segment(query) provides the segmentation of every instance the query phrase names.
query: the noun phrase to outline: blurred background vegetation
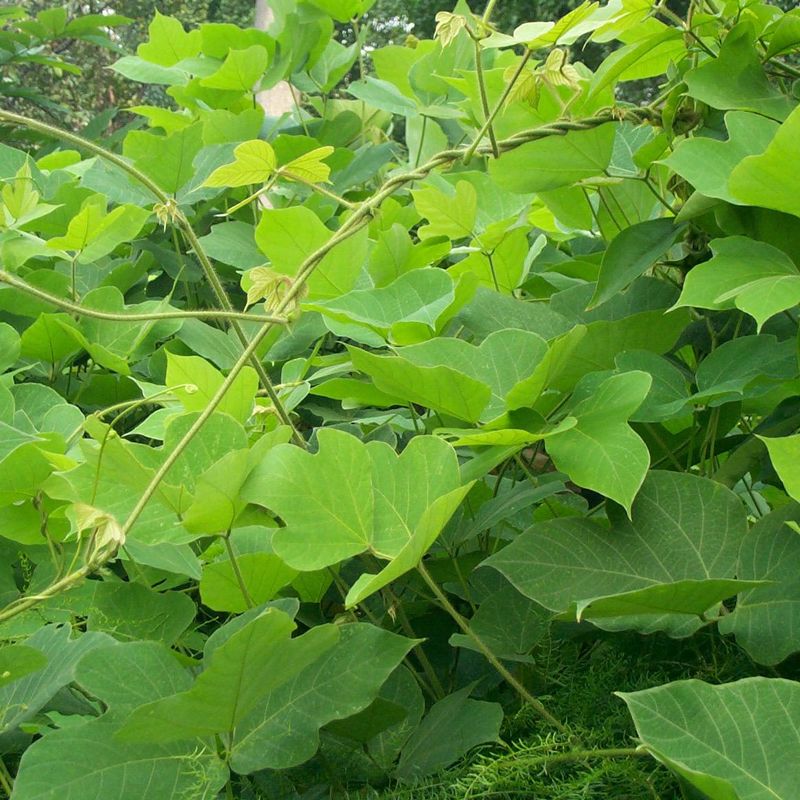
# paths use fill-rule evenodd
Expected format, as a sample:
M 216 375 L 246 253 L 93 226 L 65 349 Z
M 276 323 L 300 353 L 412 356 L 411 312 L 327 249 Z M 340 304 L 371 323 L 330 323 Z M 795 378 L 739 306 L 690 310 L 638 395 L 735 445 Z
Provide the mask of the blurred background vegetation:
M 0 5 L 0 100 L 5 106 L 74 128 L 91 127 L 104 131 L 117 111 L 140 103 L 167 104 L 168 100 L 157 87 L 145 87 L 121 77 L 108 67 L 121 55 L 134 52 L 138 44 L 147 38 L 147 26 L 156 11 L 179 18 L 187 28 L 206 22 L 225 22 L 245 26 L 254 24 L 256 0 L 19 0 L 14 4 Z M 360 23 L 365 35 L 365 53 L 389 43 L 405 43 L 409 37 L 428 38 L 433 35 L 436 11 L 452 8 L 455 0 L 377 0 Z M 492 20 L 500 30 L 509 31 L 524 21 L 556 19 L 579 4 L 582 0 L 502 0 L 496 5 Z M 581 59 L 591 67 L 601 62 L 609 46 L 595 45 L 581 53 Z M 343 44 L 354 42 L 354 31 L 350 25 L 340 25 L 338 34 Z M 670 0 L 670 8 L 681 14 L 689 0 Z M 795 6 L 797 0 L 771 0 L 786 10 Z M 264 0 L 277 8 L 286 4 L 287 0 Z M 124 114 L 116 119 L 115 128 L 131 119 Z M 483 2 L 474 1 L 473 11 L 482 12 Z

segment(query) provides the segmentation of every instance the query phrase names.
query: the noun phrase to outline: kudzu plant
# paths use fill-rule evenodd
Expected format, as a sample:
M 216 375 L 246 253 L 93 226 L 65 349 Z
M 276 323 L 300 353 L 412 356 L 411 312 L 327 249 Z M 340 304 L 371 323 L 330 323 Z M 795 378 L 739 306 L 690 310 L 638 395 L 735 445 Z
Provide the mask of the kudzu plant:
M 800 371 L 797 346 L 800 293 L 800 13 L 749 0 L 690 0 L 684 16 L 654 0 L 587 1 L 556 21 L 529 21 L 509 33 L 491 23 L 496 2 L 439 12 L 436 37 L 364 51 L 361 22 L 371 0 L 286 0 L 267 31 L 211 22 L 187 31 L 177 19 L 156 13 L 146 41 L 112 68 L 165 102 L 127 109 L 131 123 L 104 138 L 97 123 L 78 133 L 1 108 L 0 181 L 0 787 L 14 800 L 377 797 L 626 797 L 795 800 L 800 782 L 800 584 Z M 51 10 L 23 24 L 21 10 L 1 17 L 31 37 L 99 27 Z M 256 103 L 257 91 L 289 81 L 295 108 L 277 117 Z M 612 46 L 595 72 L 580 62 L 586 42 Z M 569 698 L 601 684 L 603 713 Z M 613 668 L 626 648 L 641 655 L 627 671 Z M 347 24 L 356 32 L 351 47 L 336 38 Z

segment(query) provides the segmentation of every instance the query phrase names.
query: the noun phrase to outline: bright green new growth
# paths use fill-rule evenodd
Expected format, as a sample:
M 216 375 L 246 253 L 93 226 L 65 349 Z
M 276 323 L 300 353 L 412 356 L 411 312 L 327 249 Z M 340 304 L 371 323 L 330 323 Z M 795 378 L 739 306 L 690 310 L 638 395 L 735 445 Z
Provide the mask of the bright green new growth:
M 797 353 L 800 282 L 798 181 L 800 12 L 765 3 L 691 2 L 685 18 L 651 1 L 582 3 L 558 19 L 521 20 L 513 32 L 497 23 L 501 2 L 438 11 L 436 37 L 373 48 L 369 25 L 380 20 L 370 0 L 284 0 L 267 31 L 208 21 L 187 30 L 181 20 L 157 12 L 135 53 L 118 54 L 116 76 L 142 85 L 142 98 L 115 121 L 101 115 L 76 135 L 21 112 L 28 97 L 57 113 L 22 82 L 32 67 L 80 72 L 59 42 L 112 45 L 108 32 L 125 18 L 8 7 L 0 15 L 0 90 L 15 110 L 0 109 L 0 461 L 0 792 L 13 800 L 304 797 L 562 797 L 670 797 L 696 789 L 711 800 L 793 798 L 799 779 L 797 654 L 800 650 L 800 367 Z M 285 80 L 293 108 L 277 116 L 257 98 Z

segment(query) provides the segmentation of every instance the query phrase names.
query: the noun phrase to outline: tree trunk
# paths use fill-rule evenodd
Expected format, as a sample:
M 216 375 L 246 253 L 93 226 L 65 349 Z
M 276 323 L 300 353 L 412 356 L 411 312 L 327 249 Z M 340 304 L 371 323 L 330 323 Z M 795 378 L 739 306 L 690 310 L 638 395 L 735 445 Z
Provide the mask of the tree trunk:
M 257 93 L 256 99 L 268 116 L 275 117 L 291 111 L 294 105 L 293 90 L 287 81 L 282 81 L 270 89 Z M 266 30 L 274 18 L 273 12 L 269 5 L 269 0 L 255 0 L 255 17 L 254 24 L 257 29 Z

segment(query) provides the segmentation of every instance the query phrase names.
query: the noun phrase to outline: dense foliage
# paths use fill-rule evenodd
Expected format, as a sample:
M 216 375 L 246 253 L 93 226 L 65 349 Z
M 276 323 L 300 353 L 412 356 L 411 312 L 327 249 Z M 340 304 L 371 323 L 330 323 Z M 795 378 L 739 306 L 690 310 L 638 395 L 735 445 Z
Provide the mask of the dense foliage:
M 139 122 L 105 139 L 99 123 L 78 135 L 1 108 L 8 144 L 0 144 L 0 787 L 15 800 L 164 800 L 168 798 L 709 798 L 713 800 L 795 800 L 800 778 L 800 527 L 800 366 L 799 13 L 745 0 L 692 1 L 684 17 L 650 0 L 587 1 L 558 20 L 495 28 L 494 0 L 474 15 L 464 3 L 438 15 L 436 37 L 363 52 L 334 33 L 370 11 L 370 0 L 281 0 L 268 32 L 209 21 L 187 31 L 178 19 L 157 13 L 141 46 L 114 61 L 115 74 L 167 99 L 130 108 Z M 113 48 L 104 21 L 45 11 L 33 18 L 11 8 L 1 41 L 7 89 L 23 61 L 53 66 L 47 31 Z M 265 116 L 253 93 L 283 80 L 296 87 L 296 109 L 280 118 Z M 593 72 L 580 61 L 586 41 L 616 47 Z M 647 106 L 623 102 L 640 80 L 659 87 Z

